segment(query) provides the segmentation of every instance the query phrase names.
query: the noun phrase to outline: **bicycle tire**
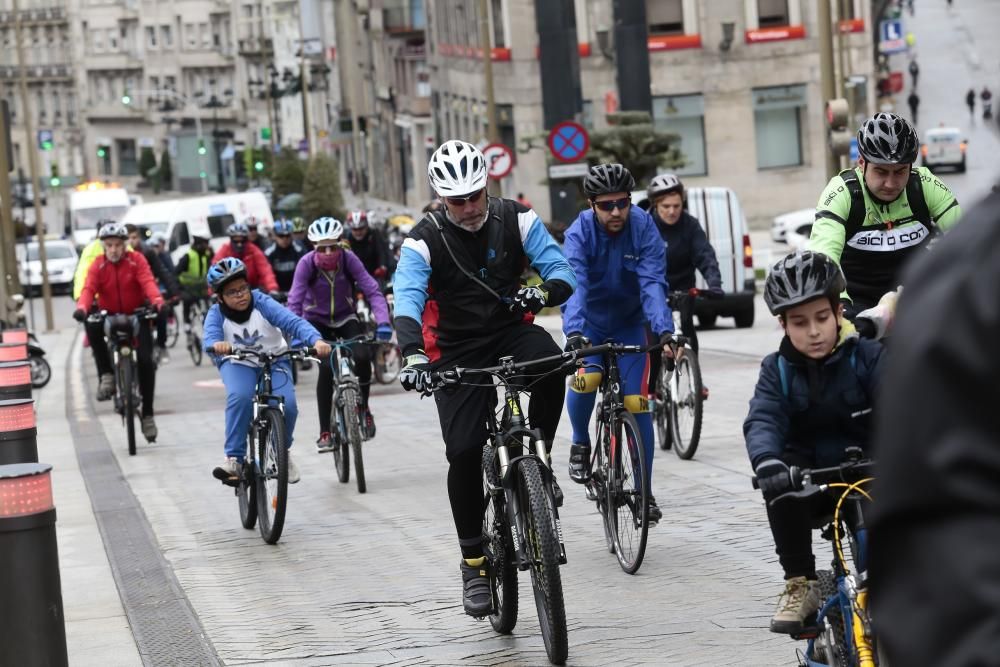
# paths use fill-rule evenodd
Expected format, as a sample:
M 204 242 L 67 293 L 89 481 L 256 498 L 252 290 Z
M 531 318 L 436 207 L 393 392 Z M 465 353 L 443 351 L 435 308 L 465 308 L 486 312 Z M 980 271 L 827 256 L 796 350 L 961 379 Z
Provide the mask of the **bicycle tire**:
M 609 553 L 615 553 L 613 530 L 608 520 L 606 482 L 607 461 L 609 460 L 609 446 L 606 431 L 607 426 L 601 417 L 601 409 L 598 405 L 598 417 L 595 428 L 595 440 L 596 444 L 594 456 L 592 463 L 592 475 L 590 483 L 593 489 L 598 512 L 601 516 L 605 539 L 605 545 Z
M 45 387 L 51 379 L 51 367 L 47 361 L 43 356 L 37 354 L 29 355 L 30 375 L 32 388 L 39 389 Z
M 344 413 L 347 438 L 350 448 L 353 452 L 356 483 L 359 493 L 365 493 L 367 489 L 362 451 L 362 438 L 360 422 L 360 398 L 354 388 L 348 388 L 343 390 Z
M 491 625 L 495 631 L 501 634 L 510 634 L 516 626 L 519 602 L 518 595 L 517 568 L 514 562 L 514 555 L 510 546 L 510 534 L 509 521 L 507 516 L 505 495 L 502 489 L 496 495 L 489 493 L 489 485 L 500 489 L 499 477 L 496 467 L 493 446 L 485 445 L 483 451 L 483 465 L 485 508 L 483 527 L 483 549 L 490 566 L 491 590 L 493 601 L 493 611 L 489 617 Z
M 267 407 L 262 412 L 263 425 L 258 433 L 257 442 L 258 451 L 256 472 L 258 511 L 258 529 L 263 540 L 269 544 L 275 544 L 280 538 L 283 528 L 287 506 L 288 460 L 287 441 L 283 416 L 277 408 Z
M 831 608 L 826 616 L 832 629 L 832 646 L 828 635 L 824 643 L 824 655 L 813 658 L 822 660 L 830 667 L 848 667 L 850 663 L 847 656 L 845 626 L 841 609 L 838 605 Z M 818 570 L 817 579 L 821 604 L 833 596 L 838 595 L 838 587 L 836 578 L 833 572 L 829 570 Z
M 398 345 L 394 343 L 379 345 L 375 352 L 376 366 L 375 379 L 381 384 L 390 385 L 397 379 L 402 366 L 402 354 Z
M 519 502 L 524 530 L 524 547 L 528 557 L 536 608 L 547 654 L 552 664 L 565 664 L 568 652 L 567 628 L 563 593 L 559 568 L 560 546 L 549 495 L 543 483 L 537 460 L 528 458 L 521 460 L 517 466 Z
M 189 337 L 188 348 L 189 353 L 195 366 L 200 366 L 203 359 L 202 341 L 197 334 L 192 333 Z
M 136 456 L 135 412 L 136 410 L 135 393 L 132 386 L 134 379 L 133 365 L 130 357 L 122 357 L 119 361 L 120 366 L 121 382 L 119 389 L 122 393 L 123 403 L 123 417 L 126 427 L 129 456 Z
M 670 381 L 671 371 L 667 369 L 665 364 L 661 364 L 656 386 L 659 396 L 654 400 L 653 417 L 657 440 L 661 450 L 669 450 L 672 446 L 672 435 L 671 410 L 672 403 L 670 391 Z
M 343 414 L 343 409 L 334 405 L 332 419 L 332 423 L 336 425 L 336 431 L 333 435 L 336 439 L 335 445 L 333 451 L 335 467 L 340 483 L 347 483 L 350 479 L 350 447 L 347 436 L 345 420 Z
M 612 448 L 607 484 L 608 494 L 607 498 L 608 518 L 614 539 L 616 556 L 623 571 L 634 575 L 642 564 L 648 537 L 649 481 L 641 434 L 635 416 L 622 408 L 615 415 L 613 422 L 613 444 L 618 444 Z M 625 471 L 629 469 L 633 472 L 629 475 Z
M 170 349 L 175 347 L 179 338 L 180 328 L 180 324 L 178 319 L 174 313 L 172 313 L 168 316 L 167 325 L 167 337 L 166 344 Z
M 244 462 L 241 478 L 236 490 L 242 527 L 253 530 L 256 524 L 258 513 L 256 494 L 256 483 L 254 463 L 248 460 Z M 254 439 L 251 434 L 247 439 L 248 452 L 253 451 Z
M 684 348 L 684 354 L 675 363 L 674 373 L 678 375 L 678 393 L 686 391 L 685 397 L 679 401 L 679 396 L 672 396 L 671 420 L 673 440 L 673 448 L 678 457 L 684 460 L 689 460 L 694 456 L 699 444 L 703 417 L 703 388 L 699 362 L 695 353 L 689 348 Z M 681 407 L 691 406 L 690 425 L 681 426 Z M 684 383 L 683 377 L 691 378 Z M 682 381 L 685 385 L 682 391 Z

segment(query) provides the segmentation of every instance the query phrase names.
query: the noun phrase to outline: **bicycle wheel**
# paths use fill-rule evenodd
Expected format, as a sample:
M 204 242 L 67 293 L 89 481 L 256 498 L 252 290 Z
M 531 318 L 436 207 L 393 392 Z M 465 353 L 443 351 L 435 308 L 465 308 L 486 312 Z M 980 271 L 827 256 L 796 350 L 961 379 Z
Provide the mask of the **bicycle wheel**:
M 343 399 L 344 403 L 343 412 L 345 420 L 345 428 L 347 436 L 347 442 L 344 449 L 348 443 L 353 453 L 356 482 L 359 493 L 366 493 L 366 484 L 362 448 L 362 439 L 360 423 L 360 399 L 355 388 L 348 388 L 343 390 Z
M 179 337 L 180 329 L 180 324 L 178 319 L 172 308 L 168 317 L 166 334 L 167 332 L 167 338 L 166 343 L 168 347 L 172 348 L 176 346 Z
M 263 423 L 258 432 L 257 443 L 257 471 L 256 471 L 259 532 L 266 543 L 275 544 L 280 538 L 285 518 L 287 499 L 287 491 L 288 455 L 286 445 L 287 441 L 283 416 L 277 408 L 264 408 L 262 415 Z
M 671 420 L 674 451 L 682 459 L 688 460 L 693 457 L 699 444 L 703 414 L 702 380 L 697 355 L 689 348 L 683 348 L 683 354 L 675 363 L 677 395 L 672 397 L 672 405 Z
M 828 612 L 825 618 L 826 624 L 821 636 L 822 642 L 818 641 L 821 645 L 813 659 L 822 661 L 830 667 L 848 667 L 851 663 L 848 658 L 844 620 L 840 606 L 835 604 Z M 821 603 L 838 594 L 838 586 L 834 573 L 829 570 L 818 570 L 817 575 Z
M 518 605 L 517 568 L 513 562 L 514 555 L 508 546 L 510 531 L 506 508 L 505 494 L 500 484 L 492 445 L 485 445 L 483 452 L 483 462 L 485 509 L 483 528 L 483 549 L 490 566 L 491 586 L 493 601 L 493 611 L 489 617 L 492 626 L 497 633 L 510 634 L 517 623 Z M 500 490 L 494 494 L 489 491 L 490 486 Z
M 203 358 L 202 342 L 200 338 L 197 334 L 191 333 L 188 337 L 188 345 L 187 345 L 189 353 L 195 366 L 200 366 Z
M 135 419 L 135 414 L 137 407 L 135 400 L 135 393 L 133 389 L 134 375 L 134 367 L 130 357 L 121 357 L 119 363 L 120 383 L 118 389 L 121 394 L 123 405 L 123 418 L 126 426 L 129 456 L 134 456 L 136 452 Z
M 607 435 L 607 425 L 603 418 L 600 406 L 598 406 L 595 439 L 596 444 L 592 466 L 592 477 L 590 483 L 591 494 L 595 500 L 599 514 L 601 515 L 607 549 L 610 554 L 615 552 L 613 529 L 609 521 L 606 487 L 607 481 L 607 463 L 610 459 L 609 454 L 609 439 Z
M 644 557 L 648 533 L 649 482 L 641 436 L 634 416 L 625 410 L 621 410 L 614 416 L 607 487 L 608 522 L 612 530 L 617 558 L 622 569 L 629 574 L 634 574 L 639 568 Z
M 51 367 L 45 358 L 40 355 L 34 354 L 29 356 L 31 386 L 36 389 L 45 387 L 51 379 Z
M 567 658 L 568 646 L 566 618 L 559 566 L 560 548 L 554 517 L 548 494 L 543 484 L 537 461 L 523 458 L 517 466 L 519 503 L 524 533 L 524 547 L 530 562 L 530 569 L 537 613 L 547 654 L 552 664 L 563 664 Z
M 375 377 L 377 381 L 382 384 L 392 384 L 397 378 L 401 369 L 402 363 L 402 355 L 399 346 L 394 343 L 388 343 L 378 346 L 375 351 L 376 369 Z
M 344 410 L 334 405 L 331 422 L 335 427 L 335 432 L 330 435 L 336 439 L 333 450 L 335 466 L 337 472 L 338 478 L 341 483 L 347 483 L 350 478 L 350 447 L 344 415 Z
M 236 489 L 242 527 L 252 530 L 256 524 L 258 511 L 256 496 L 255 470 L 253 462 L 250 458 L 244 461 L 241 478 Z M 248 439 L 248 452 L 252 452 L 254 445 L 252 434 Z
M 673 437 L 671 419 L 672 405 L 670 389 L 671 377 L 671 372 L 666 368 L 666 364 L 661 364 L 657 384 L 658 397 L 654 400 L 653 413 L 654 426 L 656 431 L 657 440 L 661 450 L 671 450 Z

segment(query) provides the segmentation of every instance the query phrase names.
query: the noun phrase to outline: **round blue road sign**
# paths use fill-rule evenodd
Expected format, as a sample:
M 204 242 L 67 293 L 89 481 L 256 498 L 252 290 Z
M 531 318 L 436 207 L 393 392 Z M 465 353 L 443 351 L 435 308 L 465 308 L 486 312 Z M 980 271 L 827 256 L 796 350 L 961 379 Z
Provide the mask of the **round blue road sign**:
M 587 152 L 589 148 L 589 136 L 584 126 L 572 121 L 565 121 L 556 125 L 551 131 L 548 137 L 548 145 L 554 157 L 561 162 L 567 163 L 579 161 Z

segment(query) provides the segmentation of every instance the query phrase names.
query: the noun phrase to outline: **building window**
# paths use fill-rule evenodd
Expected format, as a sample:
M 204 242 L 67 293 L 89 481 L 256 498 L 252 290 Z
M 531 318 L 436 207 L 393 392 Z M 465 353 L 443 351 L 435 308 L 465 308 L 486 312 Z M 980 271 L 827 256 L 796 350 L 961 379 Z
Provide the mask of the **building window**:
M 764 169 L 803 165 L 801 117 L 806 106 L 806 85 L 792 85 L 787 86 L 753 89 L 756 152 L 758 169 Z
M 679 137 L 679 149 L 685 161 L 684 165 L 673 170 L 680 175 L 708 175 L 707 165 L 704 124 L 704 98 L 702 94 L 663 96 L 653 98 L 653 116 L 655 129 L 675 134 Z
M 119 175 L 124 176 L 129 176 L 138 175 L 138 165 L 136 153 L 136 144 L 134 139 L 117 139 L 116 144 L 119 160 Z
M 507 46 L 505 34 L 504 5 L 503 0 L 491 0 L 491 9 L 493 29 L 493 46 L 499 48 Z
M 157 49 L 157 38 L 156 31 L 155 27 L 149 27 L 145 27 L 146 41 L 147 48 L 152 49 Z
M 789 15 L 788 0 L 757 0 L 759 18 L 758 23 L 760 28 L 779 26 L 786 26 L 790 24 Z
M 197 33 L 195 24 L 185 24 L 184 26 L 185 40 L 186 48 L 191 49 L 195 48 L 197 43 Z
M 104 31 L 100 29 L 96 29 L 92 31 L 92 46 L 94 52 L 103 52 L 104 48 Z
M 170 25 L 162 25 L 160 31 L 161 29 L 161 40 L 164 47 L 168 49 L 172 47 L 172 30 Z
M 109 51 L 117 52 L 119 50 L 118 29 L 109 29 L 107 32 L 107 42 Z
M 210 27 L 208 23 L 201 23 L 200 26 L 201 39 L 202 47 L 209 50 L 212 46 L 212 37 Z
M 650 35 L 684 35 L 683 6 L 682 0 L 646 0 L 647 12 L 647 19 Z

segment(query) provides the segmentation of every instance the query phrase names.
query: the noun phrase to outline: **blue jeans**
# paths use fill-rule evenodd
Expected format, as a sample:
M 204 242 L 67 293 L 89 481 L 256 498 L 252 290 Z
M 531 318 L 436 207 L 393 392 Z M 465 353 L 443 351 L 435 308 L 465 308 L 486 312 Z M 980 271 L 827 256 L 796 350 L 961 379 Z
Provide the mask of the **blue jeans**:
M 648 354 L 627 354 L 619 357 L 618 363 L 622 384 L 625 407 L 635 416 L 643 443 L 647 471 L 651 481 L 654 450 L 653 426 L 647 398 L 649 370 Z M 571 379 L 570 390 L 567 394 L 566 404 L 572 427 L 572 441 L 579 444 L 590 443 L 589 426 L 602 376 L 602 371 L 595 367 L 601 365 L 602 359 L 598 356 L 586 357 L 586 363 L 592 366 L 583 368 Z M 614 335 L 608 335 L 588 327 L 582 333 L 595 345 L 607 342 L 634 345 L 647 345 L 645 325 L 620 327 Z
M 263 369 L 224 361 L 219 369 L 227 394 L 227 400 L 225 422 L 225 455 L 243 460 L 246 454 L 247 435 L 253 415 L 253 404 L 258 379 Z M 298 411 L 290 367 L 286 360 L 272 365 L 272 393 L 284 399 L 284 415 L 288 447 L 291 447 Z

